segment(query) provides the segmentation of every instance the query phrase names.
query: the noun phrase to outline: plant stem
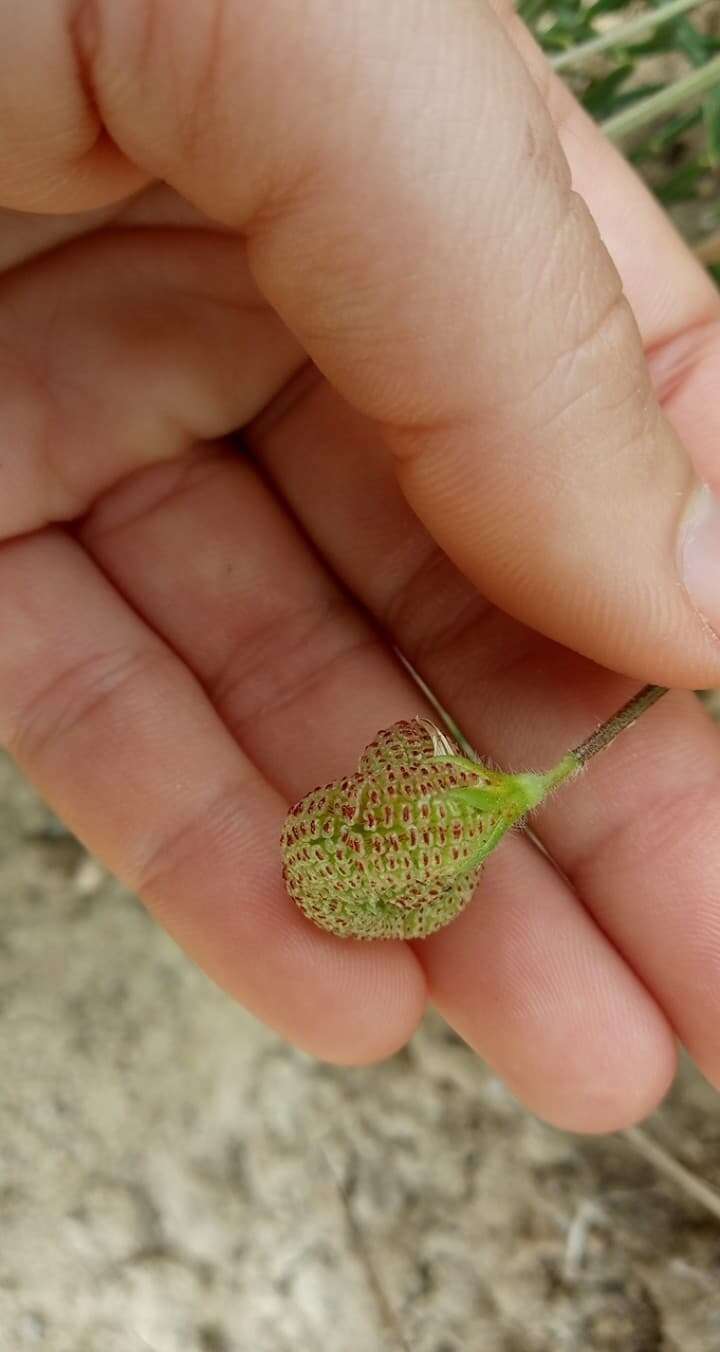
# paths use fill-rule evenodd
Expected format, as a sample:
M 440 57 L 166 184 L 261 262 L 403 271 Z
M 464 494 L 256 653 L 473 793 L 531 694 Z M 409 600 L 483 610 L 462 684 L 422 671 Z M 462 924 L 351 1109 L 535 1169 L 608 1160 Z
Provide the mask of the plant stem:
M 620 732 L 632 725 L 642 713 L 668 692 L 667 688 L 648 684 L 635 695 L 618 711 L 583 742 L 564 756 L 550 771 L 542 775 L 516 776 L 517 781 L 527 781 L 531 795 L 535 797 L 535 803 L 530 803 L 531 808 L 566 780 L 579 773 L 589 760 L 613 742 Z
M 556 70 L 563 69 L 568 66 L 580 64 L 590 57 L 610 48 L 625 45 L 628 38 L 636 36 L 648 30 L 655 29 L 671 19 L 702 4 L 705 0 L 672 0 L 655 10 L 646 11 L 635 16 L 623 23 L 616 24 L 607 31 L 552 58 L 551 63 Z
M 625 1128 L 622 1134 L 658 1171 L 668 1177 L 699 1203 L 718 1220 L 720 1220 L 720 1194 L 703 1179 L 691 1172 L 641 1129 L 637 1127 Z
M 601 128 L 609 139 L 619 140 L 674 109 L 679 103 L 699 97 L 720 83 L 720 54 L 698 69 L 691 72 L 667 87 L 632 105 L 601 123 Z
M 598 728 L 595 732 L 570 753 L 580 768 L 613 741 L 619 733 L 633 724 L 642 713 L 667 693 L 667 688 L 654 685 L 646 685 L 615 714 Z
M 643 685 L 642 689 L 590 735 L 543 775 L 513 775 L 512 777 L 523 804 L 523 814 L 528 813 L 568 779 L 573 779 L 590 760 L 614 741 L 618 734 L 633 723 L 657 700 L 667 693 L 667 685 Z M 467 798 L 475 794 L 475 790 L 465 790 Z

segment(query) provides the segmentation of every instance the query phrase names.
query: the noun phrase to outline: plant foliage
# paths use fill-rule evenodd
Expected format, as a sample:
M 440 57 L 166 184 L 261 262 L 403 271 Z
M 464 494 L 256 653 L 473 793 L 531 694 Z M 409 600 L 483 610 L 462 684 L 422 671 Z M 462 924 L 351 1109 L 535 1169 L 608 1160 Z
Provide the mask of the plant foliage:
M 672 211 L 685 231 L 696 239 L 720 228 L 720 4 L 694 5 L 663 22 L 662 8 L 668 1 L 639 5 L 629 0 L 519 0 L 518 10 L 551 60 L 562 66 L 562 74 L 582 104 L 599 123 L 608 123 L 633 105 L 640 110 L 640 125 L 622 141 L 626 155 L 641 171 L 661 202 Z M 680 81 L 715 61 L 719 76 L 711 88 L 695 99 L 684 94 Z M 642 122 L 642 106 L 660 91 L 678 87 L 677 103 L 658 118 Z M 624 33 L 629 21 L 654 9 L 660 14 L 657 26 L 645 29 L 641 34 Z M 617 32 L 617 42 L 600 51 L 576 52 L 582 45 Z

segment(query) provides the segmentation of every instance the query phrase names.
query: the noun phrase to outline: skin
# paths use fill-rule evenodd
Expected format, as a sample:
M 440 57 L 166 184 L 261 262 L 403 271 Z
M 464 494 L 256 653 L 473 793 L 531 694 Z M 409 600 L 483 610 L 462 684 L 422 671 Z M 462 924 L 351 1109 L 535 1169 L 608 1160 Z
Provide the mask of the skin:
M 349 769 L 379 728 L 426 710 L 393 650 L 401 647 L 482 753 L 511 768 L 546 767 L 647 680 L 686 688 L 720 684 L 720 646 L 677 579 L 676 535 L 697 479 L 715 474 L 720 305 L 716 292 L 637 180 L 551 77 L 520 25 L 474 0 L 346 0 L 250 5 L 241 0 L 39 0 L 30 7 L 0 0 L 0 362 L 3 399 L 0 490 L 0 739 L 73 829 L 128 883 L 209 974 L 285 1037 L 321 1057 L 354 1065 L 390 1054 L 412 1034 L 428 998 L 537 1114 L 572 1130 L 612 1131 L 650 1112 L 671 1081 L 679 1038 L 713 1082 L 720 1080 L 720 748 L 691 694 L 671 694 L 534 820 L 559 869 L 528 838 L 511 838 L 487 864 L 480 895 L 456 923 L 422 944 L 352 944 L 315 930 L 288 901 L 281 887 L 278 837 L 288 802 Z M 244 427 L 246 455 L 223 439 Z

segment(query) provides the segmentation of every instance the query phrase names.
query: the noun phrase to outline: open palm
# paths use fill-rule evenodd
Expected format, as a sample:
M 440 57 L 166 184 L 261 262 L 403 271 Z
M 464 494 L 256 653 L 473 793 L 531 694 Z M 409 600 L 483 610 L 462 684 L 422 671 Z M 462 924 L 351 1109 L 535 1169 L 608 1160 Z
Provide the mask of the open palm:
M 458 366 L 474 318 L 452 310 L 459 279 L 440 257 L 437 289 L 409 267 L 393 291 L 400 256 L 373 212 L 335 206 L 327 254 L 317 212 L 301 212 L 303 232 L 284 231 L 282 194 L 252 231 L 239 225 L 227 180 L 201 191 L 203 154 L 162 155 L 139 121 L 109 179 L 82 197 L 91 174 L 34 215 L 15 185 L 0 216 L 0 379 L 4 449 L 0 451 L 0 737 L 73 828 L 118 872 L 214 978 L 295 1043 L 327 1058 L 360 1063 L 403 1045 L 429 997 L 534 1110 L 570 1128 L 612 1129 L 647 1112 L 669 1084 L 677 1034 L 712 1078 L 720 1078 L 720 843 L 720 744 L 691 694 L 674 693 L 536 820 L 544 851 L 524 836 L 510 839 L 489 862 L 477 899 L 451 928 L 418 945 L 345 943 L 312 928 L 288 901 L 281 883 L 278 837 L 288 801 L 349 769 L 379 728 L 428 708 L 396 652 L 410 661 L 481 752 L 514 769 L 546 766 L 630 695 L 637 681 L 613 675 L 591 657 L 646 678 L 690 685 L 720 678 L 716 641 L 675 585 L 662 552 L 676 507 L 652 524 L 653 494 L 679 501 L 692 478 L 672 433 L 648 398 L 629 312 L 612 300 L 617 329 L 566 313 L 574 358 L 538 382 L 533 341 L 503 340 L 503 298 L 517 283 L 480 269 L 475 289 L 492 293 L 478 346 L 495 327 L 502 360 L 486 347 L 491 384 Z M 561 92 L 546 90 L 572 169 L 621 271 L 666 409 L 703 478 L 713 478 L 716 431 L 700 413 L 720 370 L 720 305 L 711 287 L 640 186 Z M 349 212 L 383 273 L 365 277 L 346 231 Z M 591 402 L 595 371 L 606 370 L 616 406 Z M 523 92 L 524 70 L 498 24 L 497 39 Z M 354 279 L 335 315 L 322 288 L 343 288 L 346 269 Z M 553 328 L 551 296 L 538 279 L 538 310 Z M 381 323 L 366 323 L 376 287 L 384 288 Z M 499 453 L 472 459 L 478 431 Z M 454 392 L 447 419 L 433 402 L 445 386 Z M 507 21 L 532 70 L 540 59 Z M 291 182 L 286 197 L 303 204 L 309 190 Z M 222 140 L 213 123 L 208 160 Z M 599 443 L 613 451 L 597 469 Z M 592 561 L 609 558 L 599 582 Z M 637 514 L 637 539 L 622 527 Z

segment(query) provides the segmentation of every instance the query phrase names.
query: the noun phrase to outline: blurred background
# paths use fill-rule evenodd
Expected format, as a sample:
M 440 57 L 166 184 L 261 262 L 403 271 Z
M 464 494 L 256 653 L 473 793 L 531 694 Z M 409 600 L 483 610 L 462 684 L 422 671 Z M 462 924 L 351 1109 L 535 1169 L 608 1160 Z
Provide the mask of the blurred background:
M 711 1352 L 720 1347 L 720 1115 L 717 1095 L 686 1065 L 670 1099 L 640 1132 L 596 1139 L 568 1136 L 533 1119 L 440 1020 L 430 1015 L 406 1051 L 371 1069 L 332 1069 L 290 1049 L 213 987 L 127 894 L 60 827 L 6 760 L 0 759 L 0 1346 L 6 1352 L 457 1352 Z

